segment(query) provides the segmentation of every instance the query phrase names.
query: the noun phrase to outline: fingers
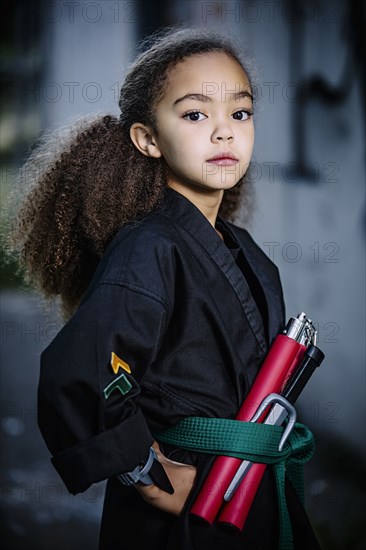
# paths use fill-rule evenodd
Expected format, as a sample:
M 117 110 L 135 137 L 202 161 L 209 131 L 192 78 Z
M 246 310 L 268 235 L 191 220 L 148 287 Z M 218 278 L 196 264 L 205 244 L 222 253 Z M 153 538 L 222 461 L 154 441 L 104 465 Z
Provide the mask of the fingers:
M 182 509 L 183 509 L 182 500 L 175 495 L 170 495 L 160 489 L 156 485 L 144 486 L 137 484 L 135 486 L 136 490 L 140 493 L 145 502 L 146 502 L 150 505 L 169 513 L 178 516 Z M 174 498 L 170 497 L 174 496 Z
M 143 499 L 151 505 L 174 515 L 179 515 L 183 508 L 194 483 L 196 475 L 196 469 L 194 466 L 183 464 L 169 460 L 159 451 L 159 455 L 156 447 L 154 447 L 159 460 L 163 465 L 170 480 L 174 488 L 174 494 L 170 494 L 160 489 L 154 485 L 144 486 L 139 484 L 135 485 L 136 488 L 141 495 Z

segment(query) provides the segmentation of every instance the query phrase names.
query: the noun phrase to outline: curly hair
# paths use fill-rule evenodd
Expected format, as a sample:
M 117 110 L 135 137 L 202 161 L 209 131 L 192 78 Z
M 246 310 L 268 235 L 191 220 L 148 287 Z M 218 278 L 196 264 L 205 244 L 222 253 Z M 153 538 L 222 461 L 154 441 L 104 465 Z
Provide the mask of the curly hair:
M 128 131 L 134 122 L 146 124 L 158 132 L 155 116 L 155 107 L 163 95 L 170 70 L 183 59 L 189 56 L 217 51 L 226 53 L 238 62 L 250 78 L 241 58 L 240 50 L 235 46 L 233 40 L 218 32 L 195 28 L 174 28 L 159 31 L 140 44 L 142 51 L 129 69 L 121 89 L 119 103 L 121 114 L 119 119 L 109 113 L 75 119 L 54 133 L 46 133 L 36 144 L 20 172 L 24 195 L 24 174 L 29 184 L 28 190 L 16 216 L 17 223 L 11 234 L 12 252 L 17 253 L 27 279 L 37 287 L 46 298 L 60 297 L 65 317 L 69 316 L 77 307 L 107 246 L 122 225 L 141 218 L 158 206 L 163 196 L 167 178 L 167 169 L 163 158 L 156 159 L 144 156 L 134 147 Z M 234 188 L 225 192 L 219 214 L 230 219 L 240 206 L 243 177 Z

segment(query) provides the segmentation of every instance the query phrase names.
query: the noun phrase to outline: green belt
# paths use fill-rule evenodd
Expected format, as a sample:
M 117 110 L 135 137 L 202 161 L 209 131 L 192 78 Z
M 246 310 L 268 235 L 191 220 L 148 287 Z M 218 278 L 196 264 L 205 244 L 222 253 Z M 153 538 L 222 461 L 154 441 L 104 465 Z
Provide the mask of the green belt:
M 285 476 L 286 474 L 294 486 L 303 503 L 304 499 L 303 464 L 310 460 L 314 451 L 314 436 L 304 424 L 296 423 L 282 451 L 278 451 L 279 442 L 285 427 L 227 419 L 217 418 L 187 417 L 174 427 L 159 433 L 155 434 L 157 440 L 185 449 L 209 454 L 229 456 L 251 461 L 273 465 L 276 479 L 279 509 L 280 531 L 279 550 L 293 550 L 293 544 L 292 529 L 285 496 Z

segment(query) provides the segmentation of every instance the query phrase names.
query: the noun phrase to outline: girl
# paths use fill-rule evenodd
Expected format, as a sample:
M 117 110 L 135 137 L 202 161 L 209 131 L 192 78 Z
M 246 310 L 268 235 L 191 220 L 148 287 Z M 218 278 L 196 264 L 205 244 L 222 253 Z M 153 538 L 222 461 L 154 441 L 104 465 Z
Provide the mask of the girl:
M 273 339 L 284 326 L 284 306 L 278 270 L 254 242 L 248 232 L 227 221 L 239 209 L 239 199 L 254 145 L 253 96 L 249 74 L 232 42 L 220 35 L 198 29 L 171 29 L 157 35 L 130 68 L 120 93 L 121 119 L 106 115 L 78 128 L 57 154 L 48 140 L 31 155 L 30 166 L 52 152 L 42 171 L 37 171 L 36 184 L 22 208 L 16 238 L 20 244 L 22 262 L 45 296 L 60 296 L 68 322 L 42 354 L 38 406 L 40 428 L 52 456 L 52 462 L 71 493 L 83 492 L 92 484 L 108 478 L 100 537 L 100 549 L 273 549 L 278 547 L 278 523 L 275 490 L 269 467 L 261 485 L 244 531 L 236 535 L 217 526 L 203 527 L 188 511 L 212 461 L 211 457 L 160 444 L 153 435 L 174 425 L 187 416 L 234 418 L 253 381 Z M 287 489 L 296 548 L 318 548 L 312 529 L 289 483 Z

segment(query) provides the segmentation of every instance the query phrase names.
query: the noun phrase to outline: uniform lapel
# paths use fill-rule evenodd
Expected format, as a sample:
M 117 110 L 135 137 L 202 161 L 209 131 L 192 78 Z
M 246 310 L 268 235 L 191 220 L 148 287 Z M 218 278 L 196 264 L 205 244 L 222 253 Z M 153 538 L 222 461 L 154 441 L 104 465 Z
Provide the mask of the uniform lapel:
M 256 339 L 264 354 L 267 350 L 267 344 L 264 335 L 262 319 L 244 276 L 235 261 L 229 250 L 212 226 L 196 206 L 192 204 L 189 200 L 173 190 L 168 188 L 166 194 L 166 200 L 163 209 L 164 214 L 174 220 L 177 224 L 191 235 L 206 251 L 225 276 L 236 294 L 249 324 Z
M 238 238 L 245 255 L 246 259 L 255 275 L 260 283 L 264 293 L 267 304 L 268 316 L 268 340 L 270 345 L 281 329 L 284 329 L 285 317 L 285 310 L 281 285 L 279 277 L 274 276 L 276 268 L 273 264 L 270 270 L 268 264 L 269 259 L 265 256 L 264 252 L 259 249 L 247 231 L 240 230 L 240 234 L 232 224 L 226 224 Z

